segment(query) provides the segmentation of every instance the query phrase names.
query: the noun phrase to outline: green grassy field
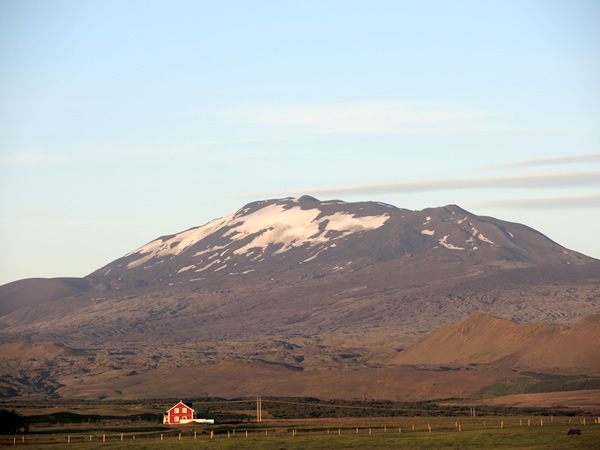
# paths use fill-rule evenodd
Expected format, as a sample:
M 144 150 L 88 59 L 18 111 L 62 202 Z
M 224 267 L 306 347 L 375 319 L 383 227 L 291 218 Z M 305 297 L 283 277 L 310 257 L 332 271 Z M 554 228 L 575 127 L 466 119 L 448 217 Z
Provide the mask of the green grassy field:
M 279 421 L 257 423 L 223 424 L 192 428 L 162 428 L 157 426 L 110 428 L 80 426 L 73 428 L 66 426 L 34 431 L 23 436 L 0 436 L 0 445 L 16 445 L 54 449 L 67 447 L 76 449 L 117 448 L 147 449 L 156 448 L 199 448 L 231 449 L 246 448 L 275 449 L 306 449 L 397 448 L 401 447 L 424 448 L 600 448 L 600 427 L 593 417 L 581 417 L 547 417 L 517 416 L 495 417 L 435 417 L 309 420 Z M 581 430 L 581 436 L 570 436 L 566 433 L 572 428 Z

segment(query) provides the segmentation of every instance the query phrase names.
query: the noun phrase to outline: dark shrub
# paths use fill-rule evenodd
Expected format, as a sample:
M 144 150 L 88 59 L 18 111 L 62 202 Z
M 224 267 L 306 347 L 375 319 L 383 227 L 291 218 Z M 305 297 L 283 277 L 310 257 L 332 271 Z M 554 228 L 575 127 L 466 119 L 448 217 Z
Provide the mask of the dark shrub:
M 28 429 L 28 426 L 21 415 L 13 411 L 2 409 L 0 412 L 0 434 L 15 434 L 22 431 L 27 433 Z

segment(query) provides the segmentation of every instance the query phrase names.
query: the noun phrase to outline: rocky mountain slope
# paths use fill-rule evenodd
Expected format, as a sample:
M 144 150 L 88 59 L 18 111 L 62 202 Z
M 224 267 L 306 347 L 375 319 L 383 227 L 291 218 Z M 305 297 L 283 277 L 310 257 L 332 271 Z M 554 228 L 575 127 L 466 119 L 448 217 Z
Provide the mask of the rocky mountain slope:
M 572 328 L 542 323 L 520 324 L 477 313 L 464 320 L 435 331 L 384 364 L 357 364 L 356 355 L 339 354 L 343 362 L 324 368 L 303 369 L 302 365 L 280 364 L 257 359 L 229 359 L 206 365 L 197 361 L 198 355 L 193 346 L 155 346 L 146 353 L 142 347 L 108 351 L 101 349 L 78 350 L 54 343 L 16 343 L 0 345 L 0 398 L 14 397 L 29 398 L 133 398 L 222 396 L 226 397 L 251 396 L 256 394 L 284 396 L 313 396 L 325 398 L 420 400 L 467 397 L 482 391 L 489 397 L 489 386 L 500 393 L 531 393 L 587 390 L 587 408 L 600 409 L 600 376 L 598 334 L 600 322 L 598 314 L 584 318 Z M 568 405 L 570 400 L 563 398 L 561 405 Z
M 59 342 L 75 348 L 109 352 L 82 365 L 97 375 L 114 371 L 116 378 L 130 372 L 219 367 L 224 363 L 246 361 L 277 370 L 310 371 L 333 367 L 362 368 L 392 367 L 403 348 L 432 331 L 478 312 L 520 322 L 549 322 L 569 327 L 587 315 L 600 312 L 600 262 L 569 250 L 528 227 L 470 213 L 454 205 L 415 212 L 376 202 L 348 203 L 336 200 L 322 202 L 308 196 L 250 203 L 231 215 L 204 225 L 154 240 L 81 279 L 23 280 L 0 287 L 0 342 Z M 15 368 L 14 379 L 24 379 L 28 373 Z M 80 376 L 67 367 L 62 376 Z

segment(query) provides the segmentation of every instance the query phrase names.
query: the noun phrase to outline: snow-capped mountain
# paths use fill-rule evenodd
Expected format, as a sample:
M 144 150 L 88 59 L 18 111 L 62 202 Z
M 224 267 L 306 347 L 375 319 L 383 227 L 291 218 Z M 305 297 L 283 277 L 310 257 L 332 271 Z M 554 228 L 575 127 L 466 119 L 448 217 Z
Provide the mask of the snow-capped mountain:
M 200 369 L 212 374 L 217 395 L 238 395 L 237 387 L 245 383 L 247 390 L 261 386 L 265 393 L 290 371 L 310 373 L 320 385 L 331 384 L 320 377 L 348 365 L 375 373 L 372 385 L 379 385 L 379 373 L 394 370 L 399 351 L 427 333 L 478 312 L 518 322 L 544 321 L 567 326 L 600 311 L 600 262 L 563 247 L 527 226 L 472 214 L 455 205 L 413 211 L 378 202 L 347 203 L 339 200 L 321 201 L 306 196 L 253 202 L 228 216 L 188 230 L 154 240 L 80 279 L 22 280 L 0 287 L 0 343 L 60 342 L 74 348 L 96 349 L 75 365 L 56 363 L 49 379 L 45 360 L 33 372 L 25 359 L 19 370 L 0 372 L 0 392 L 44 392 L 80 396 L 82 387 L 96 386 L 90 392 L 109 396 L 178 393 L 178 385 L 197 378 Z M 219 392 L 222 374 L 210 371 L 221 366 L 231 381 Z M 42 349 L 50 348 L 65 353 L 65 348 L 40 343 Z M 266 368 L 275 368 L 270 378 L 262 378 Z M 22 348 L 17 344 L 7 344 L 3 348 Z
M 470 264 L 499 265 L 574 264 L 590 261 L 587 257 L 567 250 L 530 228 L 490 218 L 478 217 L 454 205 L 417 211 L 412 211 L 377 202 L 348 203 L 337 200 L 321 202 L 311 197 L 277 199 L 250 203 L 231 215 L 176 234 L 158 238 L 93 273 L 91 277 L 110 287 L 121 288 L 166 282 L 170 283 L 197 282 L 219 275 L 230 276 L 245 276 L 257 272 L 278 272 L 295 269 L 301 266 L 318 267 L 328 264 L 331 271 L 349 271 L 385 260 L 397 259 L 409 264 L 415 258 L 444 262 L 448 259 Z
M 321 252 L 336 246 L 336 241 L 353 234 L 376 229 L 382 226 L 391 216 L 387 212 L 376 216 L 350 212 L 343 209 L 328 214 L 326 208 L 307 205 L 307 198 L 280 201 L 260 202 L 246 206 L 241 210 L 225 218 L 212 221 L 206 225 L 183 232 L 170 237 L 158 239 L 127 255 L 140 255 L 141 257 L 127 264 L 127 268 L 133 268 L 148 262 L 159 264 L 165 261 L 166 257 L 177 256 L 200 243 L 218 240 L 217 245 L 206 244 L 204 249 L 193 253 L 191 259 L 198 262 L 200 267 L 194 265 L 181 268 L 178 272 L 189 270 L 200 272 L 213 268 L 214 272 L 227 268 L 232 257 L 239 256 L 253 262 L 265 257 L 268 252 L 274 255 L 283 254 L 293 249 L 302 247 L 307 250 L 315 250 L 314 254 L 303 262 L 313 259 Z M 324 203 L 318 206 L 339 205 L 343 202 Z

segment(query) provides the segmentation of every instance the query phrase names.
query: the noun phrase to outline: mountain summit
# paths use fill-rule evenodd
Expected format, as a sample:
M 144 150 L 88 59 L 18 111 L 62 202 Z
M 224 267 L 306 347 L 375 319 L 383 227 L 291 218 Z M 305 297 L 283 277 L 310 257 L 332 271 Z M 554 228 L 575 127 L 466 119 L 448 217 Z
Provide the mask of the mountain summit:
M 412 211 L 377 202 L 348 203 L 337 200 L 323 202 L 308 196 L 297 198 L 277 199 L 250 203 L 231 215 L 173 235 L 160 237 L 93 273 L 90 277 L 110 288 L 122 288 L 161 283 L 192 283 L 215 276 L 246 276 L 255 272 L 270 273 L 293 270 L 301 266 L 321 266 L 328 271 L 351 271 L 377 263 L 395 260 L 409 265 L 418 258 L 419 264 L 452 261 L 459 264 L 516 267 L 555 264 L 578 264 L 591 261 L 586 256 L 565 249 L 531 228 L 491 218 L 476 216 L 454 205 L 417 211 Z

